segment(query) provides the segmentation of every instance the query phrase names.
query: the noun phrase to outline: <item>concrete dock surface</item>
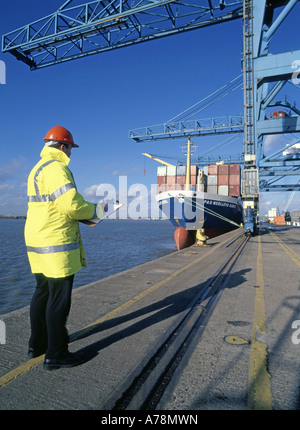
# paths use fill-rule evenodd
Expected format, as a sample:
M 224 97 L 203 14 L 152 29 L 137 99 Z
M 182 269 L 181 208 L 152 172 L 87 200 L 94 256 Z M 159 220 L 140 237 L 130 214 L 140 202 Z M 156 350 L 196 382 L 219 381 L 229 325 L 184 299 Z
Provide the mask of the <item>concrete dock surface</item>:
M 111 410 L 122 393 L 158 347 L 164 342 L 179 320 L 183 318 L 196 295 L 216 273 L 242 239 L 241 230 L 236 230 L 208 241 L 209 247 L 190 247 L 74 290 L 68 328 L 70 339 L 70 351 L 83 351 L 87 361 L 76 367 L 48 372 L 42 368 L 43 356 L 31 360 L 27 359 L 28 342 L 30 331 L 28 306 L 0 317 L 6 328 L 5 343 L 0 344 L 0 410 Z M 207 316 L 187 353 L 177 369 L 158 405 L 156 410 L 243 410 L 254 409 L 299 410 L 300 402 L 300 229 L 283 226 L 264 225 L 260 229 L 260 235 L 250 238 L 227 279 L 226 284 Z
M 281 227 L 268 226 L 260 229 L 260 235 L 250 239 L 245 250 L 238 260 L 233 273 L 200 339 L 196 340 L 194 349 L 172 381 L 159 407 L 163 409 L 218 410 L 243 410 L 247 409 L 270 410 L 300 410 L 300 230 Z

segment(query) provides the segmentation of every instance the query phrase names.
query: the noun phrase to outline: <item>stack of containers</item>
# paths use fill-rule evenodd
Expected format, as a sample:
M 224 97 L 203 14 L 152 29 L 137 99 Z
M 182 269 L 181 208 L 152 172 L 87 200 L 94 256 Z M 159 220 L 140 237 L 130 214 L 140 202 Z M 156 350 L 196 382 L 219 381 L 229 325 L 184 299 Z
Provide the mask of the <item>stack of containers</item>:
M 234 167 L 231 175 L 230 170 L 231 165 L 208 165 L 206 177 L 203 170 L 198 169 L 197 165 L 191 165 L 191 187 L 190 189 L 214 194 L 231 195 L 240 195 L 240 165 L 233 165 Z M 184 190 L 186 181 L 186 166 L 158 166 L 157 171 L 157 192 L 160 193 L 172 190 Z
M 184 190 L 186 181 L 186 166 L 158 166 L 157 171 L 157 185 L 158 185 L 157 189 L 158 193 L 166 191 L 175 190 Z M 191 165 L 191 189 L 196 189 L 197 181 L 198 167 L 195 165 Z
M 185 186 L 186 176 L 186 166 L 177 166 L 176 169 L 176 182 L 177 186 L 176 189 L 183 190 L 184 190 Z
M 275 216 L 274 219 L 274 224 L 279 225 L 285 225 L 285 216 Z
M 229 165 L 224 164 L 222 165 L 218 165 L 218 193 L 219 195 L 228 196 L 229 190 Z
M 167 191 L 176 189 L 175 188 L 176 180 L 176 166 L 167 166 Z
M 207 187 L 207 191 L 208 193 L 217 194 L 218 190 L 218 166 L 216 165 L 210 165 L 208 166 Z
M 207 188 L 207 192 L 226 196 L 232 196 L 236 197 L 240 196 L 241 192 L 241 171 L 240 164 L 224 164 L 220 165 L 208 165 Z
M 157 190 L 158 194 L 163 192 L 167 190 L 167 166 L 158 166 L 157 171 Z
M 229 194 L 227 195 L 237 197 L 241 195 L 241 171 L 240 164 L 230 164 L 229 167 Z
M 196 188 L 197 181 L 198 167 L 195 165 L 191 165 L 191 181 L 192 189 L 195 190 Z

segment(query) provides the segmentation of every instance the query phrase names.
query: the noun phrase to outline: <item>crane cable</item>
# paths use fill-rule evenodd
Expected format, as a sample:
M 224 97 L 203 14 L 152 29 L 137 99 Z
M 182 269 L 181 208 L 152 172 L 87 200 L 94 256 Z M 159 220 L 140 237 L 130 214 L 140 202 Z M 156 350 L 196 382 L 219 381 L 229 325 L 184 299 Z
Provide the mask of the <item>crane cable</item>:
M 182 121 L 183 120 L 186 120 L 190 118 L 196 114 L 210 106 L 220 99 L 224 97 L 233 91 L 241 86 L 242 86 L 242 82 L 238 82 L 236 86 L 233 88 L 230 87 L 237 81 L 241 80 L 242 74 L 241 74 L 228 83 L 224 85 L 217 90 L 212 93 L 185 110 L 179 114 L 172 118 L 166 122 L 167 124 L 173 121 L 177 118 L 186 113 L 187 113 L 188 117 L 183 117 Z M 201 107 L 194 113 L 188 113 L 192 109 L 198 105 L 205 102 L 207 100 L 208 100 L 209 105 Z M 228 91 L 224 93 L 226 94 L 222 94 L 215 100 L 209 101 L 208 98 L 209 99 L 214 96 L 217 96 L 220 92 L 225 90 L 226 88 L 227 90 Z

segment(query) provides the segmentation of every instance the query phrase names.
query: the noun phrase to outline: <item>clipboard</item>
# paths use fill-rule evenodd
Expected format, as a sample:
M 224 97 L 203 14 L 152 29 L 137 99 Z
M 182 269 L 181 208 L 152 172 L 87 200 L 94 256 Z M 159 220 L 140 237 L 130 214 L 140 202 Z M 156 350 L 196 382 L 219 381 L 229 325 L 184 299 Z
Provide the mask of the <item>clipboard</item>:
M 108 207 L 107 211 L 105 212 L 104 213 L 102 218 L 97 219 L 84 220 L 80 220 L 80 222 L 88 225 L 93 227 L 97 225 L 102 221 L 107 218 L 113 213 L 119 210 L 124 204 L 118 202 L 118 203 L 107 202 L 103 202 L 103 203 L 107 203 Z

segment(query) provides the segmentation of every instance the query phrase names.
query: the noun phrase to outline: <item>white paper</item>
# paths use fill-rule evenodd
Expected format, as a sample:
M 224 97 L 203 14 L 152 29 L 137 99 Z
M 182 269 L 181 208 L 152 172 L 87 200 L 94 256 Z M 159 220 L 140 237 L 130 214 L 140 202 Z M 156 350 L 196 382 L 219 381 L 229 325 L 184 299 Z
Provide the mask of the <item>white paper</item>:
M 94 226 L 100 223 L 102 220 L 107 218 L 113 213 L 120 209 L 124 204 L 117 202 L 104 202 L 106 201 L 102 202 L 101 203 L 109 205 L 107 211 L 102 214 L 104 215 L 100 218 L 93 219 L 87 220 L 81 220 L 82 223 L 92 226 Z
M 94 223 L 98 223 L 104 219 L 109 217 L 110 215 L 118 210 L 120 210 L 118 209 L 124 205 L 125 204 L 117 203 L 113 203 L 107 202 L 108 207 L 107 211 L 103 213 L 103 217 L 99 219 L 94 219 L 88 220 Z M 103 203 L 105 203 L 104 201 Z

